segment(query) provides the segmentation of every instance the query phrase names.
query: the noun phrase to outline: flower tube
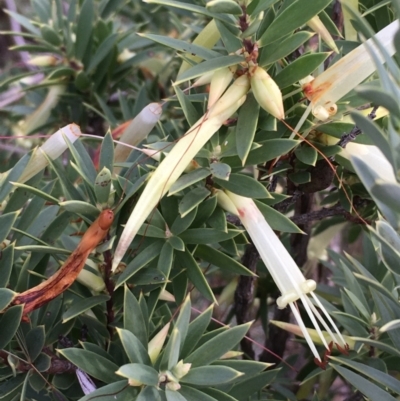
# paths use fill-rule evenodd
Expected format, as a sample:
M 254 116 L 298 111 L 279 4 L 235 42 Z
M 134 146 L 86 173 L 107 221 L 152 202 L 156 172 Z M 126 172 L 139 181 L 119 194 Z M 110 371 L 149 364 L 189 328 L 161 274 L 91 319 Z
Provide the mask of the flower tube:
M 316 281 L 306 279 L 282 243 L 268 224 L 264 217 L 257 207 L 252 199 L 240 196 L 227 191 L 226 194 L 220 190 L 217 194 L 220 205 L 232 213 L 236 214 L 241 220 L 258 251 L 268 270 L 282 294 L 277 300 L 277 305 L 281 309 L 289 305 L 302 333 L 317 361 L 322 362 L 317 349 L 302 319 L 296 304 L 297 299 L 301 301 L 312 322 L 315 329 L 323 345 L 329 350 L 329 346 L 320 327 L 321 324 L 334 343 L 341 349 L 347 349 L 346 342 L 330 316 L 314 293 L 316 286 Z M 318 311 L 314 303 L 318 306 L 322 313 Z M 310 297 L 314 300 L 312 304 Z
M 243 104 L 246 94 L 249 89 L 249 80 L 247 76 L 243 75 L 237 79 L 211 109 L 193 125 L 185 135 L 181 138 L 154 172 L 148 182 L 129 218 L 123 231 L 114 256 L 112 271 L 116 270 L 134 237 L 153 209 L 174 183 L 203 146 L 223 124 Z

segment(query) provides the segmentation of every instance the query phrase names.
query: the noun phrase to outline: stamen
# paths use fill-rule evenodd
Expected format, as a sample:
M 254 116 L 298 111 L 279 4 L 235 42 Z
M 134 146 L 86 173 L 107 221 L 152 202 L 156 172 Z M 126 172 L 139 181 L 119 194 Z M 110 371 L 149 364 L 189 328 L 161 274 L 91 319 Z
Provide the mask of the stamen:
M 322 362 L 317 350 L 312 340 L 310 335 L 307 330 L 301 317 L 294 303 L 290 303 L 289 305 L 290 305 L 292 312 L 308 344 L 311 350 L 315 357 L 315 360 L 317 360 L 320 362 Z
M 327 349 L 329 348 L 324 336 L 323 336 L 322 332 L 314 315 L 310 308 L 310 307 L 307 301 L 308 299 L 309 298 L 305 295 L 304 294 L 301 298 L 304 308 L 305 306 L 306 311 L 308 314 L 322 342 Z
M 343 346 L 346 346 L 347 344 L 332 318 L 323 306 L 321 302 L 318 298 L 314 293 L 310 293 L 313 297 L 318 306 L 324 314 L 327 319 L 341 340 Z

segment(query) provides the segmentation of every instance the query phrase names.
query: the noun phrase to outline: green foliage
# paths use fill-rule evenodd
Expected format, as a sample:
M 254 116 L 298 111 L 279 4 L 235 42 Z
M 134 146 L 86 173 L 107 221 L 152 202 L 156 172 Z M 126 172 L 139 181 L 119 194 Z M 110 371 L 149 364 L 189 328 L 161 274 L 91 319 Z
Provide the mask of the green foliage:
M 20 31 L 5 31 L 12 51 L 2 61 L 3 76 L 0 85 L 1 127 L 6 136 L 0 147 L 2 167 L 0 190 L 0 400 L 82 400 L 238 401 L 279 399 L 333 399 L 339 390 L 332 384 L 341 381 L 340 393 L 357 391 L 372 401 L 393 400 L 400 395 L 400 306 L 398 298 L 400 255 L 399 161 L 400 89 L 398 61 L 378 41 L 377 48 L 367 47 L 377 72 L 337 102 L 338 111 L 325 122 L 305 113 L 307 90 L 299 81 L 334 65 L 360 43 L 348 39 L 349 31 L 337 42 L 341 54 L 332 54 L 306 24 L 317 15 L 333 36 L 342 33 L 332 20 L 334 2 L 327 0 L 312 1 L 264 0 L 241 1 L 105 0 L 31 0 L 18 4 L 18 11 L 6 11 Z M 312 308 L 327 309 L 350 346 L 348 351 L 333 344 L 330 351 L 315 339 L 324 370 L 314 364 L 314 356 L 307 346 L 286 341 L 284 334 L 274 335 L 269 321 L 283 316 L 271 299 L 276 299 L 280 289 L 257 256 L 252 257 L 250 239 L 237 217 L 227 213 L 217 195 L 224 190 L 255 200 L 255 204 L 309 277 L 316 277 L 315 258 L 321 258 L 331 282 L 320 278 Z M 286 120 L 279 121 L 261 107 L 251 92 L 238 110 L 219 128 L 145 219 L 115 272 L 111 270 L 113 257 L 128 219 L 151 175 L 175 145 L 204 114 L 207 122 L 208 90 L 204 84 L 191 87 L 188 81 L 204 78 L 229 66 L 246 75 L 257 64 L 265 69 L 282 92 Z M 77 262 L 86 254 L 79 237 L 95 222 L 100 210 L 112 208 L 116 217 L 104 242 L 91 244 L 82 273 L 70 287 L 26 316 L 14 297 L 38 285 L 57 271 L 72 251 Z M 346 8 L 345 19 L 367 38 L 394 21 L 400 10 L 399 2 L 358 1 L 363 16 Z M 114 140 L 126 131 L 142 128 L 143 122 L 131 121 L 151 102 L 163 103 L 162 115 L 125 161 L 117 161 Z M 74 142 L 63 135 L 66 153 L 55 160 L 39 151 L 26 152 L 43 142 L 34 133 L 52 134 L 73 121 L 95 138 L 80 137 Z M 375 146 L 383 153 L 376 159 L 346 154 L 336 142 L 356 126 L 363 132 L 353 142 Z M 342 242 L 361 244 L 363 252 L 323 252 L 340 223 L 347 230 L 341 233 Z M 26 183 L 22 177 L 38 157 L 44 164 Z M 280 355 L 271 369 L 271 357 L 261 354 L 264 342 Z M 316 327 L 300 301 L 297 308 L 307 327 Z M 378 119 L 369 119 L 361 108 L 378 105 Z M 314 211 L 304 210 L 299 201 L 312 198 Z M 282 325 L 299 336 L 298 326 L 291 327 Z M 303 138 L 291 135 L 295 125 Z M 11 45 L 15 37 L 23 38 L 18 45 Z M 397 31 L 394 46 L 399 48 Z M 320 184 L 328 176 L 328 185 Z

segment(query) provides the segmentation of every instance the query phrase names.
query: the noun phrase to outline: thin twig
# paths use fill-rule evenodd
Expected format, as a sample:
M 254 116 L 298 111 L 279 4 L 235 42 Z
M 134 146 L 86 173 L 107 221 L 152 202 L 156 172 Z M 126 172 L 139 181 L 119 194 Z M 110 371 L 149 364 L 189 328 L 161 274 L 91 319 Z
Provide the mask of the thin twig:
M 325 208 L 307 213 L 295 216 L 290 219 L 296 224 L 304 224 L 313 221 L 318 220 L 322 220 L 326 218 L 341 215 L 347 220 L 357 224 L 364 224 L 364 222 L 360 220 L 357 216 L 353 216 L 349 211 L 345 209 L 338 203 L 330 207 Z M 357 206 L 359 207 L 363 205 L 366 201 L 360 201 Z
M 342 135 L 341 139 L 338 141 L 337 145 L 343 148 L 345 148 L 348 143 L 355 140 L 357 136 L 361 134 L 363 132 L 362 131 L 358 126 L 354 126 L 350 133 Z M 372 120 L 376 118 L 376 112 L 379 106 L 374 106 L 370 114 L 368 114 L 368 118 Z

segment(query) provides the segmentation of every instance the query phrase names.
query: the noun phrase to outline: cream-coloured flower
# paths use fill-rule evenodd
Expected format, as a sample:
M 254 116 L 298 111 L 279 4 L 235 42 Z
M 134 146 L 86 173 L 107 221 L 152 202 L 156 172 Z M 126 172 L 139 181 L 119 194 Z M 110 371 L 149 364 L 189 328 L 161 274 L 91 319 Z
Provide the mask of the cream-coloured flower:
M 319 105 L 326 109 L 335 103 L 366 79 L 376 70 L 376 66 L 372 59 L 369 49 L 377 55 L 382 63 L 384 60 L 372 38 L 366 41 L 366 44 L 362 44 L 342 58 L 309 83 L 304 91 L 306 96 L 311 102 L 311 106 L 313 110 Z M 393 39 L 399 27 L 399 22 L 396 20 L 377 33 L 375 37 L 382 45 L 390 55 L 394 55 L 395 49 L 393 43 Z
M 114 152 L 114 163 L 125 162 L 132 149 L 124 144 L 132 145 L 133 146 L 137 145 L 145 139 L 160 119 L 162 112 L 162 108 L 160 104 L 156 103 L 151 103 L 143 108 L 139 114 L 134 118 L 125 130 L 119 141 Z M 120 170 L 115 168 L 114 172 L 118 172 Z
M 171 186 L 179 177 L 198 152 L 211 137 L 222 125 L 243 103 L 247 92 L 249 88 L 249 81 L 247 76 L 243 75 L 237 79 L 213 107 L 191 127 L 189 131 L 181 138 L 154 172 L 140 197 L 127 222 L 115 252 L 112 271 L 115 271 L 127 250 L 134 237 L 150 213 L 160 200 L 168 191 Z
M 75 124 L 69 124 L 59 130 L 49 137 L 41 147 L 35 149 L 27 166 L 18 180 L 18 183 L 24 183 L 44 169 L 48 164 L 48 158 L 55 161 L 68 147 L 65 137 L 73 144 L 81 135 L 80 127 Z M 9 172 L 5 172 L 0 177 L 0 181 L 6 178 Z
M 277 300 L 278 308 L 285 308 L 288 304 L 312 352 L 317 360 L 321 360 L 314 343 L 302 319 L 295 301 L 300 300 L 309 316 L 317 333 L 323 345 L 329 350 L 329 346 L 321 330 L 320 325 L 328 332 L 332 341 L 340 347 L 346 348 L 346 343 L 334 322 L 314 293 L 316 286 L 315 281 L 306 279 L 282 243 L 268 224 L 264 217 L 257 207 L 252 199 L 240 196 L 227 191 L 226 193 L 220 191 L 216 194 L 222 207 L 227 207 L 230 213 L 234 212 L 241 220 L 272 277 L 282 294 Z M 321 310 L 322 314 L 317 310 L 316 306 Z

